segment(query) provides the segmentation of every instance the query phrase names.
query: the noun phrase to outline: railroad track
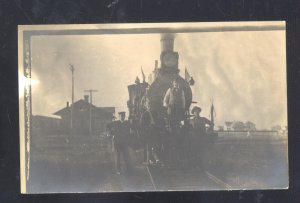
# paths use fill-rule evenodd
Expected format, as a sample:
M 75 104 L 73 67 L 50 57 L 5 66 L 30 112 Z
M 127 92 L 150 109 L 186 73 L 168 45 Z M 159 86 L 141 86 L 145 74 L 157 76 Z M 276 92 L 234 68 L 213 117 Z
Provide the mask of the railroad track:
M 145 170 L 146 170 L 150 181 L 154 191 L 167 190 L 214 190 L 218 189 L 231 190 L 234 188 L 233 187 L 208 171 L 204 170 L 193 170 L 183 171 L 171 169 L 172 170 L 154 168 L 150 166 L 145 166 Z
M 205 172 L 209 179 L 210 179 L 214 182 L 222 187 L 227 190 L 232 190 L 233 188 L 232 186 L 226 183 L 209 172 L 207 171 L 205 171 Z

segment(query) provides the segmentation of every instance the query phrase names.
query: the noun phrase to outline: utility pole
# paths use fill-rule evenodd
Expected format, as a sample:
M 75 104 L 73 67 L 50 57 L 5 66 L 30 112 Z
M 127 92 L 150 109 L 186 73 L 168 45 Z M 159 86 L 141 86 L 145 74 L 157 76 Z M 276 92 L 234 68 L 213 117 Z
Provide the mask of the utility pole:
M 210 111 L 211 121 L 212 125 L 211 126 L 211 130 L 214 131 L 214 119 L 216 112 L 215 111 L 213 101 L 214 103 L 213 97 L 211 100 L 211 107 Z
M 90 100 L 89 113 L 89 118 L 90 116 L 89 123 L 89 132 L 92 133 L 92 98 L 93 92 L 98 92 L 98 90 L 88 89 L 90 90 L 84 90 L 84 92 L 88 92 L 90 96 Z
M 71 105 L 70 120 L 70 128 L 72 132 L 73 126 L 73 111 L 74 95 L 74 73 L 75 69 L 73 65 L 71 64 L 69 64 L 72 75 L 72 98 Z

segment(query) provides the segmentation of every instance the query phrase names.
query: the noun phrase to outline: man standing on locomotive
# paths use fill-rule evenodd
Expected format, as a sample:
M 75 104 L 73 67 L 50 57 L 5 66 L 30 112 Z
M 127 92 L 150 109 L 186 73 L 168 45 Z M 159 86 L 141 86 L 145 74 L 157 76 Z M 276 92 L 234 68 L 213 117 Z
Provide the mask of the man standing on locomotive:
M 169 88 L 166 93 L 164 97 L 163 104 L 163 106 L 167 108 L 167 113 L 171 130 L 172 131 L 174 127 L 180 123 L 184 118 L 185 110 L 185 96 L 184 92 L 180 87 L 178 78 L 175 78 L 172 82 L 172 87 Z
M 127 172 L 131 172 L 132 168 L 130 159 L 129 150 L 130 127 L 130 125 L 129 121 L 125 120 L 125 112 L 119 112 L 119 119 L 118 121 L 114 121 L 109 130 L 111 131 L 111 132 L 114 136 L 114 146 L 116 154 L 115 161 L 116 170 L 117 174 L 121 174 L 121 164 L 120 162 L 121 156 L 123 157 L 126 167 Z

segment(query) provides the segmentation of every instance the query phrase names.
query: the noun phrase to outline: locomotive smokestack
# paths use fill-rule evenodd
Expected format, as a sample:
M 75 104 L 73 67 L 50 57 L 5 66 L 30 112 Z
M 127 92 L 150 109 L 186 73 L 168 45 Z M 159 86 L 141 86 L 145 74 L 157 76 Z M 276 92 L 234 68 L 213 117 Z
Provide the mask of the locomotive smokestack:
M 179 73 L 178 64 L 178 59 L 179 57 L 178 52 L 174 52 L 174 44 L 175 34 L 170 33 L 166 33 L 161 35 L 161 41 L 160 39 L 161 45 L 161 53 L 160 57 L 161 63 L 161 68 L 162 72 L 167 73 L 175 73 L 175 74 Z
M 173 52 L 174 48 L 174 44 L 175 34 L 167 33 L 166 34 L 162 34 L 161 37 L 161 51 L 164 52 Z

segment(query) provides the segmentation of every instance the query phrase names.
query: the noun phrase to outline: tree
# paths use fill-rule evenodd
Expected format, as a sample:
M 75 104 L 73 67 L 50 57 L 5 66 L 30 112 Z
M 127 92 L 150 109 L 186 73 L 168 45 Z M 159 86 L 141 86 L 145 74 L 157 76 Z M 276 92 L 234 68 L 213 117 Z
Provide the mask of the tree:
M 254 123 L 250 121 L 247 121 L 245 124 L 245 130 L 250 131 L 256 131 L 256 127 Z
M 240 121 L 236 121 L 236 123 L 235 121 L 232 127 L 234 130 L 235 131 L 244 131 L 245 129 L 245 124 L 244 123 Z
M 272 127 L 271 130 L 274 131 L 280 131 L 282 129 L 280 125 L 276 125 Z
M 220 131 L 224 131 L 224 126 L 218 126 L 218 130 Z

